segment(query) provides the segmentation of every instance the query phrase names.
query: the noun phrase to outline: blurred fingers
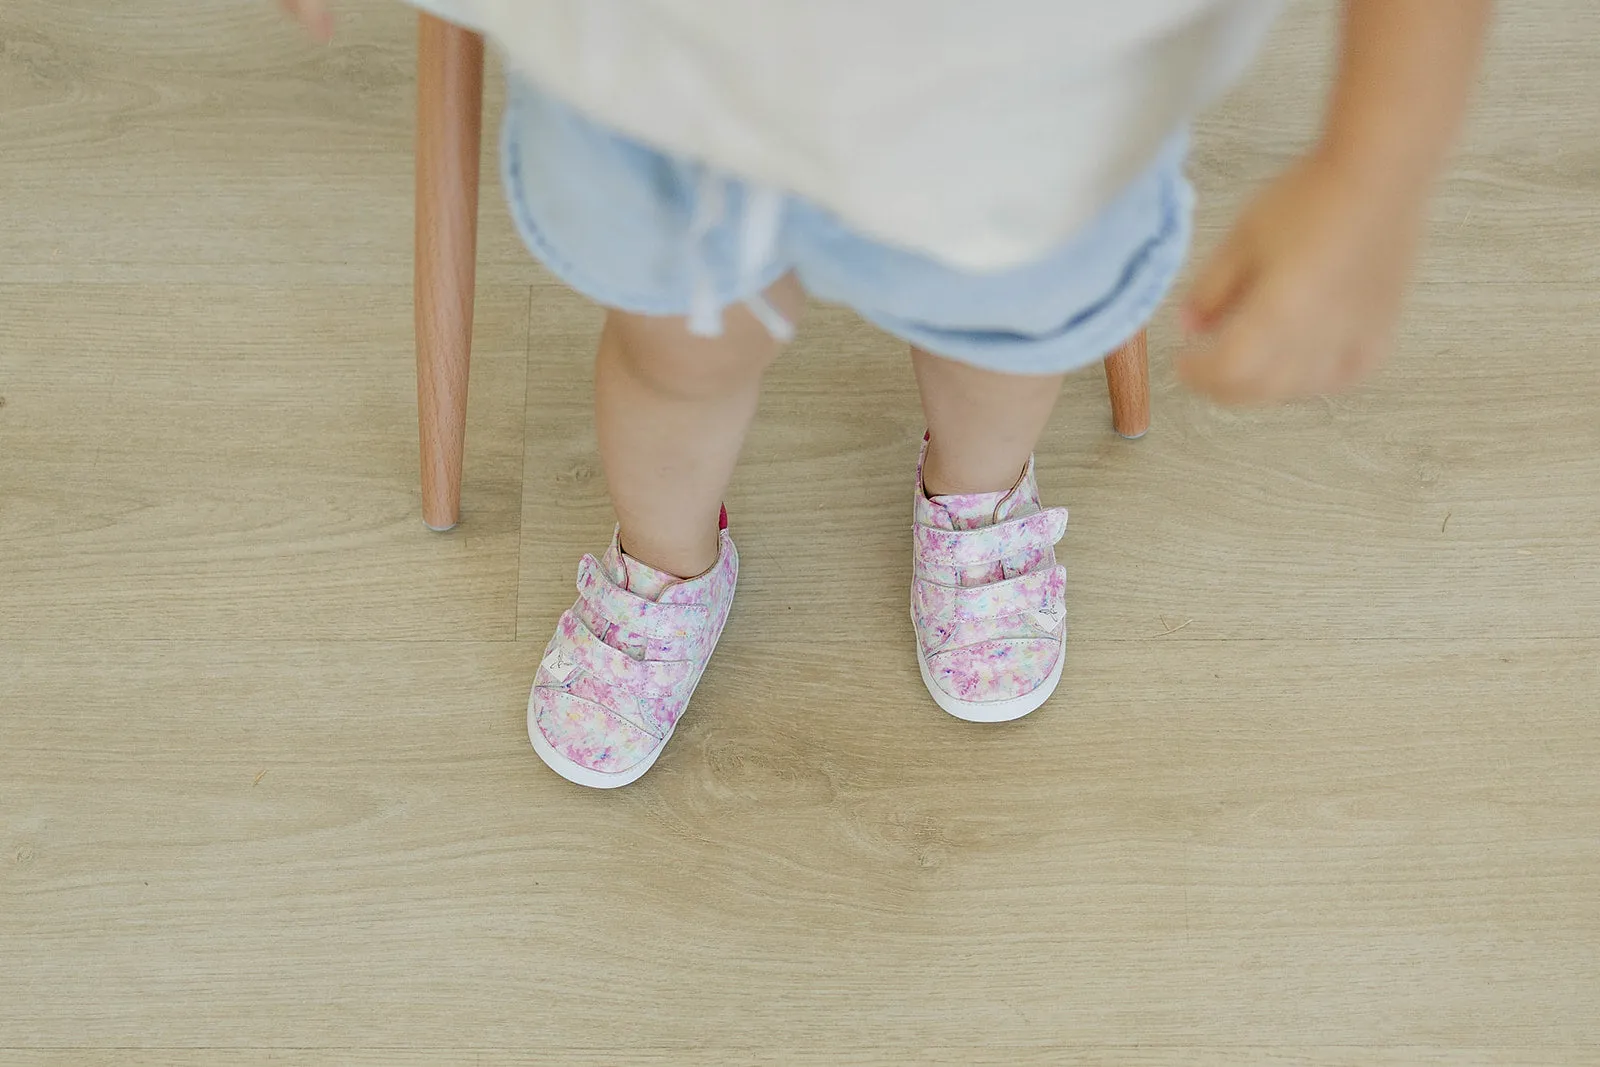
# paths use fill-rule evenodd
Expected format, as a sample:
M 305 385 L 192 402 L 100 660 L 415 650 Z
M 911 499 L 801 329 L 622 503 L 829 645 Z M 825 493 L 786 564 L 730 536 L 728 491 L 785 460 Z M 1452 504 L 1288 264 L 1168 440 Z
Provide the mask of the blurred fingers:
M 333 32 L 333 20 L 331 10 L 326 0 L 280 0 L 280 4 L 289 15 L 294 18 L 318 41 L 325 42 L 331 39 Z
M 1211 332 L 1229 313 L 1248 283 L 1250 258 L 1245 249 L 1245 243 L 1236 230 L 1210 257 L 1202 267 L 1183 303 L 1180 313 L 1181 324 L 1187 334 Z

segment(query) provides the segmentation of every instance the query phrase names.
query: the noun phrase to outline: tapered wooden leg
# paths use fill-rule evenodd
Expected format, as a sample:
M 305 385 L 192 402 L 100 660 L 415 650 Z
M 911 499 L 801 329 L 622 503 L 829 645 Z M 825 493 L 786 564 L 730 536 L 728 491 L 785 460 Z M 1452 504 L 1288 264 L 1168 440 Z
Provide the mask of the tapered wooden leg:
M 423 13 L 420 17 L 418 64 L 418 119 L 416 148 L 414 296 L 423 519 L 430 528 L 441 531 L 453 527 L 459 518 L 474 297 L 484 46 L 483 37 Z
M 1138 438 L 1146 433 L 1151 422 L 1150 409 L 1148 361 L 1146 332 L 1141 330 L 1136 336 L 1105 359 L 1105 369 L 1112 412 L 1113 426 L 1117 433 L 1126 438 Z

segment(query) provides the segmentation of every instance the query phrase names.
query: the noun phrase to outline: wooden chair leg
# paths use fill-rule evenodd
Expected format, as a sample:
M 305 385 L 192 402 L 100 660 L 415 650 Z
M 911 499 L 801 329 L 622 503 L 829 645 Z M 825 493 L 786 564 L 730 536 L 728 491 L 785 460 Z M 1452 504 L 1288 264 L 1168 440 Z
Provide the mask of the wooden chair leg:
M 451 529 L 459 519 L 475 282 L 484 45 L 482 36 L 422 13 L 419 30 L 415 206 L 414 302 L 423 519 L 434 530 Z
M 1113 427 L 1120 436 L 1131 439 L 1143 436 L 1149 428 L 1151 419 L 1150 410 L 1148 360 L 1146 331 L 1141 330 L 1136 336 L 1105 359 L 1105 369 L 1112 410 Z

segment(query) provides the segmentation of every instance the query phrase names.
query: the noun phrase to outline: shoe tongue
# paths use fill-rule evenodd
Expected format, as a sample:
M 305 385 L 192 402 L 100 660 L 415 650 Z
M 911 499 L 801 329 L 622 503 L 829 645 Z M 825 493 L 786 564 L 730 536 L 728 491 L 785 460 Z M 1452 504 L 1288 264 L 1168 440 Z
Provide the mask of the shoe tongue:
M 604 564 L 609 575 L 620 587 L 646 600 L 657 601 L 671 588 L 682 584 L 682 579 L 668 573 L 659 571 L 623 554 L 619 546 L 614 543 L 605 555 Z
M 948 520 L 952 530 L 971 530 L 1025 516 L 1040 511 L 1040 506 L 1029 488 L 1029 481 L 1025 476 L 1010 491 L 976 494 L 961 494 L 933 497 L 932 501 Z

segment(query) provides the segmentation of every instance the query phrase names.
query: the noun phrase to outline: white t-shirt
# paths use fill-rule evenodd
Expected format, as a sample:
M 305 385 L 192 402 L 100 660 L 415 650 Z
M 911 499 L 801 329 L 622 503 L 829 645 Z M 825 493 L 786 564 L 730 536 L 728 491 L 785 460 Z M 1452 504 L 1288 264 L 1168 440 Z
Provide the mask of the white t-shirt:
M 1279 7 L 1279 0 L 414 0 L 418 5 L 486 32 L 517 70 L 595 120 L 656 147 L 821 204 L 862 234 L 974 271 L 997 270 L 1035 259 L 1072 234 L 1148 164 L 1161 144 L 1234 81 L 1254 54 Z

